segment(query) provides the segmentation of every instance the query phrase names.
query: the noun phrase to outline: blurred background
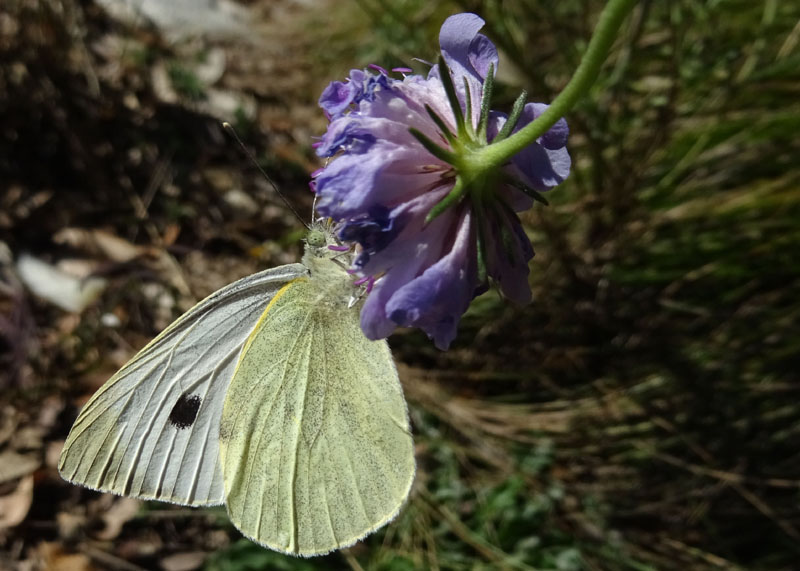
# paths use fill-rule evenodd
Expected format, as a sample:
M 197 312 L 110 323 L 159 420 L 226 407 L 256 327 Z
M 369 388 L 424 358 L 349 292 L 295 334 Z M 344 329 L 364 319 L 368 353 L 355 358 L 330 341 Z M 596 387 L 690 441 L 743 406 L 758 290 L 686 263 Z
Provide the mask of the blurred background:
M 299 212 L 310 216 L 309 173 L 320 166 L 310 146 L 326 125 L 315 103 L 324 85 L 372 62 L 388 68 L 436 58 L 438 28 L 448 14 L 472 10 L 488 21 L 484 31 L 502 50 L 496 108 L 507 109 L 523 87 L 532 101 L 551 101 L 578 64 L 603 2 L 599 0 L 391 0 L 2 0 L 0 7 L 0 569 L 119 570 L 513 569 L 600 570 L 702 569 L 797 569 L 800 546 L 800 75 L 800 2 L 737 0 L 642 1 L 625 27 L 593 92 L 568 117 L 574 169 L 568 181 L 523 217 L 537 253 L 530 267 L 535 302 L 522 308 L 509 305 L 493 290 L 475 301 L 450 352 L 440 352 L 418 331 L 402 331 L 390 338 L 410 407 L 419 469 L 410 500 L 396 521 L 349 550 L 305 561 L 266 551 L 241 538 L 221 510 L 197 510 L 98 494 L 60 481 L 55 464 L 77 410 L 114 371 L 192 303 L 229 282 L 263 268 L 299 260 L 302 228 L 220 124 L 228 120 Z

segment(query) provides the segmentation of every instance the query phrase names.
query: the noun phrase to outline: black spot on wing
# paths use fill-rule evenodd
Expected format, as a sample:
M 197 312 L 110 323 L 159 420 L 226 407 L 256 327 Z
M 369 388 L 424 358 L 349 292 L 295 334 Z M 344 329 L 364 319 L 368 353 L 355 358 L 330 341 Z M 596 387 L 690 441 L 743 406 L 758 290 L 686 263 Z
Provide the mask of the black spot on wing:
M 195 421 L 201 402 L 201 398 L 197 395 L 187 395 L 185 394 L 180 396 L 169 415 L 169 420 L 172 425 L 179 429 L 185 429 L 191 426 Z

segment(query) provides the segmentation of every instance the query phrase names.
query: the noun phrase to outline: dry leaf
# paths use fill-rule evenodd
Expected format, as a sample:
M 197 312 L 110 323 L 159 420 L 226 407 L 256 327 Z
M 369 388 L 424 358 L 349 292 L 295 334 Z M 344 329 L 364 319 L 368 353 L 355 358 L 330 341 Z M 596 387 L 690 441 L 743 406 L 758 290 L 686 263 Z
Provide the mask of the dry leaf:
M 201 61 L 195 62 L 191 65 L 191 70 L 197 79 L 204 84 L 208 86 L 215 84 L 221 79 L 225 72 L 226 66 L 226 55 L 224 49 L 217 47 L 212 47 L 204 51 Z
M 9 440 L 16 430 L 18 425 L 17 410 L 10 406 L 4 406 L 0 412 L 0 444 L 3 444 Z
M 178 553 L 165 557 L 160 560 L 160 567 L 165 571 L 193 571 L 200 568 L 203 564 L 207 556 L 206 552 L 192 552 Z
M 251 120 L 255 118 L 257 110 L 257 106 L 255 98 L 243 93 L 233 91 L 214 88 L 208 88 L 205 93 L 205 99 L 196 103 L 197 109 L 208 114 L 223 120 L 232 121 L 237 121 L 241 115 Z
M 87 519 L 85 515 L 81 514 L 75 514 L 68 512 L 60 512 L 56 514 L 56 521 L 59 537 L 68 540 L 73 540 L 79 537 L 82 530 L 86 527 Z
M 44 462 L 46 467 L 53 469 L 57 468 L 60 457 L 65 441 L 63 440 L 58 440 L 56 441 L 48 442 L 45 447 L 45 453 Z
M 82 311 L 98 297 L 106 287 L 106 280 L 96 277 L 81 279 L 69 274 L 50 264 L 32 256 L 23 254 L 19 258 L 16 265 L 18 275 L 27 288 L 36 295 L 67 311 L 78 313 Z
M 30 455 L 23 455 L 11 450 L 7 450 L 0 453 L 0 483 L 4 483 L 30 474 L 36 470 L 40 465 L 40 461 L 37 457 Z
M 99 0 L 99 4 L 113 17 L 127 23 L 137 26 L 148 20 L 161 30 L 167 38 L 174 41 L 199 35 L 221 39 L 240 38 L 248 38 L 254 36 L 248 24 L 251 18 L 249 10 L 229 0 L 172 0 L 165 2 L 158 0 L 143 0 L 136 2 L 127 2 L 123 0 Z
M 41 568 L 51 571 L 91 571 L 95 569 L 87 555 L 76 553 L 65 553 L 62 546 L 54 542 L 43 542 L 38 545 L 37 554 L 41 561 Z
M 44 398 L 40 401 L 37 425 L 46 429 L 51 429 L 56 425 L 58 418 L 64 407 L 63 399 L 59 396 L 52 395 Z
M 105 524 L 105 528 L 97 534 L 97 538 L 103 540 L 111 540 L 116 538 L 120 533 L 124 524 L 131 520 L 138 512 L 140 507 L 140 501 L 130 498 L 121 497 L 106 512 L 102 517 Z
M 13 492 L 4 496 L 0 496 L 0 529 L 4 529 L 16 526 L 24 520 L 32 504 L 34 479 L 32 474 L 22 478 Z
M 164 234 L 162 238 L 163 245 L 166 247 L 172 246 L 176 241 L 179 235 L 181 230 L 181 226 L 177 224 L 172 223 L 167 225 L 164 231 Z
M 22 426 L 16 430 L 11 439 L 11 446 L 16 450 L 40 450 L 43 446 L 44 437 L 46 432 L 43 427 L 34 425 Z
M 125 263 L 137 258 L 151 254 L 151 248 L 135 245 L 124 239 L 103 230 L 89 230 L 77 228 L 65 228 L 56 233 L 53 238 L 54 242 L 58 244 L 66 244 L 74 248 L 80 249 L 94 256 L 102 256 L 114 262 Z

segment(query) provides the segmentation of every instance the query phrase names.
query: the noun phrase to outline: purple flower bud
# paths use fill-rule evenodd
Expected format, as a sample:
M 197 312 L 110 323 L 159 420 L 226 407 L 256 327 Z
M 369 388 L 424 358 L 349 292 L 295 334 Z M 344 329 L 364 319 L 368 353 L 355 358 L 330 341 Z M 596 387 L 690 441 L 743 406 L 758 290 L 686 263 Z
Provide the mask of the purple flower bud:
M 386 337 L 398 326 L 421 327 L 441 349 L 446 349 L 455 337 L 459 319 L 475 296 L 485 291 L 490 277 L 507 297 L 518 303 L 529 302 L 528 264 L 534 253 L 516 213 L 530 207 L 533 199 L 521 189 L 548 190 L 567 178 L 571 164 L 565 145 L 569 130 L 563 119 L 491 176 L 483 186 L 464 187 L 464 194 L 440 214 L 427 221 L 430 213 L 460 183 L 461 163 L 448 157 L 459 157 L 466 147 L 490 144 L 509 118 L 506 114 L 490 111 L 484 141 L 478 135 L 483 87 L 490 70 L 498 70 L 498 52 L 490 40 L 479 33 L 484 21 L 474 14 L 461 14 L 447 18 L 440 31 L 440 46 L 447 70 L 434 65 L 427 77 L 411 74 L 409 69 L 401 69 L 402 78 L 393 78 L 382 68 L 371 66 L 379 72 L 352 70 L 347 82 L 331 82 L 318 101 L 331 121 L 316 150 L 319 156 L 332 158 L 328 166 L 314 174 L 318 211 L 340 223 L 339 238 L 359 245 L 353 269 L 360 282 L 372 286 L 361 312 L 362 328 L 369 339 Z M 460 132 L 441 74 L 451 72 L 453 88 L 468 127 Z M 530 103 L 525 106 L 513 131 L 518 131 L 548 108 L 544 104 Z M 444 150 L 432 155 L 430 144 Z M 463 144 L 453 136 L 471 138 Z M 468 99 L 472 108 L 463 112 Z
M 355 96 L 356 86 L 350 82 L 346 82 L 334 81 L 329 84 L 320 97 L 318 102 L 319 106 L 328 113 L 328 115 L 333 117 L 337 116 L 349 107 Z

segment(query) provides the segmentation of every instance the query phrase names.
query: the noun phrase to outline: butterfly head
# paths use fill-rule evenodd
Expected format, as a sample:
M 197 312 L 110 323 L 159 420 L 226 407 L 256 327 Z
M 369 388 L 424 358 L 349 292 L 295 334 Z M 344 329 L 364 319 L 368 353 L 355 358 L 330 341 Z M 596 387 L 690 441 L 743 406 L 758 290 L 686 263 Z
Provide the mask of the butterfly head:
M 323 219 L 314 222 L 306 235 L 305 242 L 305 253 L 303 257 L 303 263 L 309 270 L 312 276 L 321 277 L 328 283 L 339 283 L 349 292 L 354 288 L 353 283 L 354 279 L 347 270 L 352 266 L 355 254 L 352 247 L 341 242 L 336 235 L 337 226 L 328 219 Z
M 352 250 L 351 246 L 343 244 L 338 238 L 336 234 L 336 225 L 329 219 L 322 219 L 312 223 L 305 237 L 305 258 L 339 259 L 349 266 L 351 260 Z

